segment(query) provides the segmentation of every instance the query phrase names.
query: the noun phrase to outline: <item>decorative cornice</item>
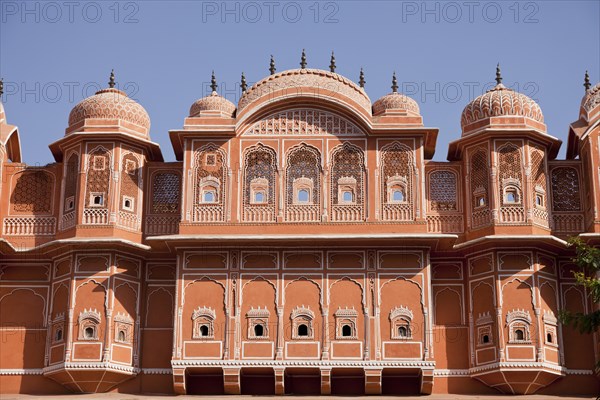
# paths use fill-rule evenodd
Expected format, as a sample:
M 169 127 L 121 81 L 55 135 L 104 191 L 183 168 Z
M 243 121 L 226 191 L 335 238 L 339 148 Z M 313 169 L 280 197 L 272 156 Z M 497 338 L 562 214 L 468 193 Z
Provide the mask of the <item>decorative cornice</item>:
M 497 362 L 495 363 L 489 364 L 482 366 L 476 367 L 469 369 L 469 374 L 476 375 L 484 373 L 491 370 L 520 369 L 530 369 L 539 371 L 541 367 L 563 375 L 568 371 L 563 367 L 555 364 L 551 364 L 546 362 Z
M 516 309 L 507 313 L 506 319 L 506 323 L 509 324 L 517 320 L 521 320 L 525 321 L 530 324 L 531 322 L 531 317 L 529 312 L 524 310 L 525 309 Z
M 314 313 L 309 307 L 305 307 L 303 304 L 301 307 L 299 306 L 292 310 L 290 318 L 294 319 L 300 316 L 306 316 L 310 318 L 311 320 L 314 319 Z
M 125 373 L 129 375 L 135 375 L 141 372 L 139 368 L 117 364 L 110 362 L 66 362 L 44 368 L 42 373 L 49 374 L 61 370 L 81 370 L 104 371 L 108 370 L 121 373 Z
M 347 308 L 349 307 L 343 308 L 339 307 L 334 313 L 335 318 L 336 317 L 356 317 L 358 316 L 358 312 L 353 308 Z
M 418 368 L 432 370 L 435 368 L 435 361 L 408 360 L 404 361 L 368 361 L 358 360 L 354 361 L 310 360 L 171 360 L 172 367 L 216 366 L 239 366 L 243 367 L 258 366 L 268 367 L 279 366 L 286 366 L 291 367 L 295 366 L 334 367 L 359 367 L 363 368 L 370 367 L 387 367 L 410 368 Z
M 120 322 L 129 324 L 133 324 L 134 320 L 133 319 L 130 315 L 119 312 L 115 315 L 114 320 L 114 322 Z
M 98 323 L 102 322 L 101 321 L 101 314 L 95 309 L 88 309 L 90 310 L 84 309 L 84 311 L 79 314 L 78 321 L 80 323 L 86 319 L 90 319 L 94 320 Z
M 252 307 L 247 313 L 246 316 L 249 318 L 268 318 L 270 315 L 270 313 L 266 306 L 264 306 L 266 307 L 261 309 L 260 306 L 256 309 Z
M 43 374 L 43 370 L 41 369 L 0 369 L 0 376 L 3 375 L 41 375 Z
M 390 320 L 394 320 L 395 318 L 402 317 L 412 321 L 413 317 L 413 312 L 407 307 L 400 305 L 401 306 L 394 308 L 390 313 L 390 317 L 389 315 Z
M 203 307 L 198 307 L 192 314 L 192 320 L 194 320 L 198 318 L 203 316 L 211 318 L 213 321 L 216 317 L 216 314 L 214 309 L 210 308 L 211 307 L 201 306 Z

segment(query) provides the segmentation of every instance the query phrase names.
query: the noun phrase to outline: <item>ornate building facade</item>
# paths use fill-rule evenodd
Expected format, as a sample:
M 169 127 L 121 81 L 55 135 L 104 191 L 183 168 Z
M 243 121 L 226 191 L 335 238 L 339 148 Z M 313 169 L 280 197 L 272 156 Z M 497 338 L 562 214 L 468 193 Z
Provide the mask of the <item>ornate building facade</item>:
M 212 94 L 193 103 L 182 128 L 168 132 L 178 161 L 165 163 L 158 145 L 149 140 L 150 118 L 144 109 L 113 84 L 72 108 L 65 136 L 49 146 L 56 162 L 40 168 L 22 164 L 18 128 L 9 124 L 0 102 L 0 255 L 0 389 L 6 393 L 122 392 L 137 393 L 412 394 L 446 393 L 573 394 L 598 392 L 598 335 L 583 335 L 556 320 L 561 308 L 582 313 L 596 308 L 583 288 L 574 284 L 572 254 L 565 240 L 578 235 L 593 243 L 600 239 L 600 85 L 586 87 L 577 121 L 570 125 L 566 160 L 556 160 L 561 141 L 548 134 L 540 107 L 533 100 L 504 86 L 498 73 L 496 86 L 467 104 L 461 116 L 462 136 L 449 145 L 448 162 L 432 162 L 438 129 L 425 126 L 417 102 L 398 92 L 395 76 L 391 93 L 372 103 L 365 90 L 362 75 L 359 85 L 331 70 L 307 69 L 304 60 L 300 69 L 272 73 L 248 89 L 242 78 L 242 95 L 237 105 L 220 96 L 214 83 Z

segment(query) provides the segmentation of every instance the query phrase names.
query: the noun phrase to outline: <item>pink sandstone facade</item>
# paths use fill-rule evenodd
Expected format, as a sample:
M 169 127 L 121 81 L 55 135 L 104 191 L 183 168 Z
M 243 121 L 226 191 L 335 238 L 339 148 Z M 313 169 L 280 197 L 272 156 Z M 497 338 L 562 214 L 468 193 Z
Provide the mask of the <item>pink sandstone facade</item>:
M 364 88 L 336 72 L 303 68 L 273 73 L 247 89 L 246 85 L 237 105 L 214 93 L 193 103 L 182 128 L 168 132 L 178 161 L 164 162 L 159 148 L 149 137 L 150 119 L 144 108 L 111 85 L 73 107 L 64 137 L 49 145 L 56 162 L 40 168 L 22 164 L 19 133 L 0 104 L 0 257 L 0 386 L 2 393 L 104 392 L 201 394 L 218 393 L 427 394 L 431 393 L 596 394 L 600 384 L 593 365 L 600 359 L 598 335 L 582 335 L 557 321 L 559 309 L 585 312 L 595 309 L 583 288 L 574 284 L 572 254 L 564 240 L 577 234 L 592 242 L 600 240 L 600 85 L 586 87 L 577 121 L 570 125 L 566 160 L 555 159 L 561 142 L 547 133 L 541 109 L 531 98 L 504 87 L 498 74 L 498 85 L 466 106 L 461 116 L 462 136 L 450 144 L 447 162 L 432 162 L 438 130 L 425 125 L 416 102 L 395 90 L 373 103 Z

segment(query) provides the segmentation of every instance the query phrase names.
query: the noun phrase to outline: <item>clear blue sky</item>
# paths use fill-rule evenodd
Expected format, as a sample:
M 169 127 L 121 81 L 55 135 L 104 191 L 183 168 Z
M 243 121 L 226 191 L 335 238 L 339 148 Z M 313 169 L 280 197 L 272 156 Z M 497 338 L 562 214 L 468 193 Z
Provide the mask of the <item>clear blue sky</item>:
M 215 70 L 220 86 L 230 100 L 237 101 L 240 72 L 244 71 L 249 82 L 255 82 L 268 75 L 269 54 L 275 55 L 278 71 L 298 67 L 302 48 L 306 48 L 309 67 L 327 69 L 331 51 L 335 50 L 339 73 L 357 81 L 360 67 L 364 67 L 367 82 L 366 89 L 372 101 L 390 91 L 391 75 L 395 69 L 402 88 L 419 102 L 425 125 L 440 128 L 435 160 L 445 160 L 448 142 L 460 137 L 460 115 L 463 107 L 493 81 L 497 62 L 501 63 L 505 84 L 533 97 L 541 104 L 550 133 L 565 141 L 569 123 L 577 119 L 585 69 L 589 70 L 593 83 L 600 81 L 600 1 L 443 1 L 258 1 L 254 2 L 216 1 L 16 1 L 0 0 L 0 74 L 5 80 L 4 103 L 9 122 L 20 127 L 25 162 L 32 164 L 44 164 L 53 161 L 47 145 L 63 136 L 71 108 L 100 85 L 105 88 L 111 68 L 115 69 L 118 83 L 147 109 L 152 120 L 151 138 L 160 144 L 166 160 L 174 160 L 167 130 L 181 127 L 192 103 L 207 93 L 211 70 Z

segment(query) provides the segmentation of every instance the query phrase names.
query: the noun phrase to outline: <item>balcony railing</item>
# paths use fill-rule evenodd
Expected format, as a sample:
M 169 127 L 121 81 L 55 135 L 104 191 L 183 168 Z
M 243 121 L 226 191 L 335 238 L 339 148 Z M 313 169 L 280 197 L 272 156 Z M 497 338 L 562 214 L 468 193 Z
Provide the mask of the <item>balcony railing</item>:
M 463 215 L 431 215 L 427 216 L 427 220 L 428 232 L 433 233 L 461 233 L 464 231 L 463 224 Z
M 507 207 L 501 207 L 499 212 L 500 216 L 500 222 L 505 223 L 522 223 L 526 222 L 526 219 L 524 207 L 520 206 L 509 206 Z
M 554 231 L 562 233 L 575 233 L 584 231 L 584 216 L 580 213 L 576 214 L 570 213 L 571 214 L 563 213 L 553 213 Z
M 88 208 L 84 209 L 83 220 L 83 224 L 90 225 L 104 225 L 108 224 L 108 209 L 98 209 Z
M 178 233 L 178 227 L 181 219 L 179 215 L 170 215 L 166 216 L 150 216 L 146 217 L 145 224 L 145 233 L 148 235 L 163 235 L 174 234 Z
M 275 210 L 273 206 L 262 206 L 250 205 L 244 207 L 243 216 L 244 222 L 275 222 Z
M 363 205 L 333 205 L 332 208 L 331 220 L 337 222 L 346 222 L 361 221 L 364 219 L 363 214 Z
M 4 219 L 3 228 L 3 235 L 26 236 L 45 236 L 54 235 L 56 231 L 56 217 L 37 217 L 33 216 L 31 217 L 10 217 Z
M 210 206 L 206 205 L 197 205 L 194 209 L 194 222 L 224 222 L 224 216 L 223 207 L 219 205 Z
M 382 217 L 384 221 L 409 221 L 413 220 L 413 215 L 412 210 L 413 208 L 411 204 L 383 204 L 383 215 Z
M 75 211 L 71 211 L 71 212 L 64 214 L 61 219 L 60 224 L 60 230 L 65 230 L 70 228 L 76 225 L 76 213 Z
M 295 222 L 318 222 L 321 220 L 320 213 L 320 206 L 316 205 L 291 205 L 286 208 L 286 221 Z
M 141 227 L 141 223 L 140 219 L 137 214 L 121 211 L 119 211 L 119 217 L 118 224 L 126 229 L 138 231 Z

